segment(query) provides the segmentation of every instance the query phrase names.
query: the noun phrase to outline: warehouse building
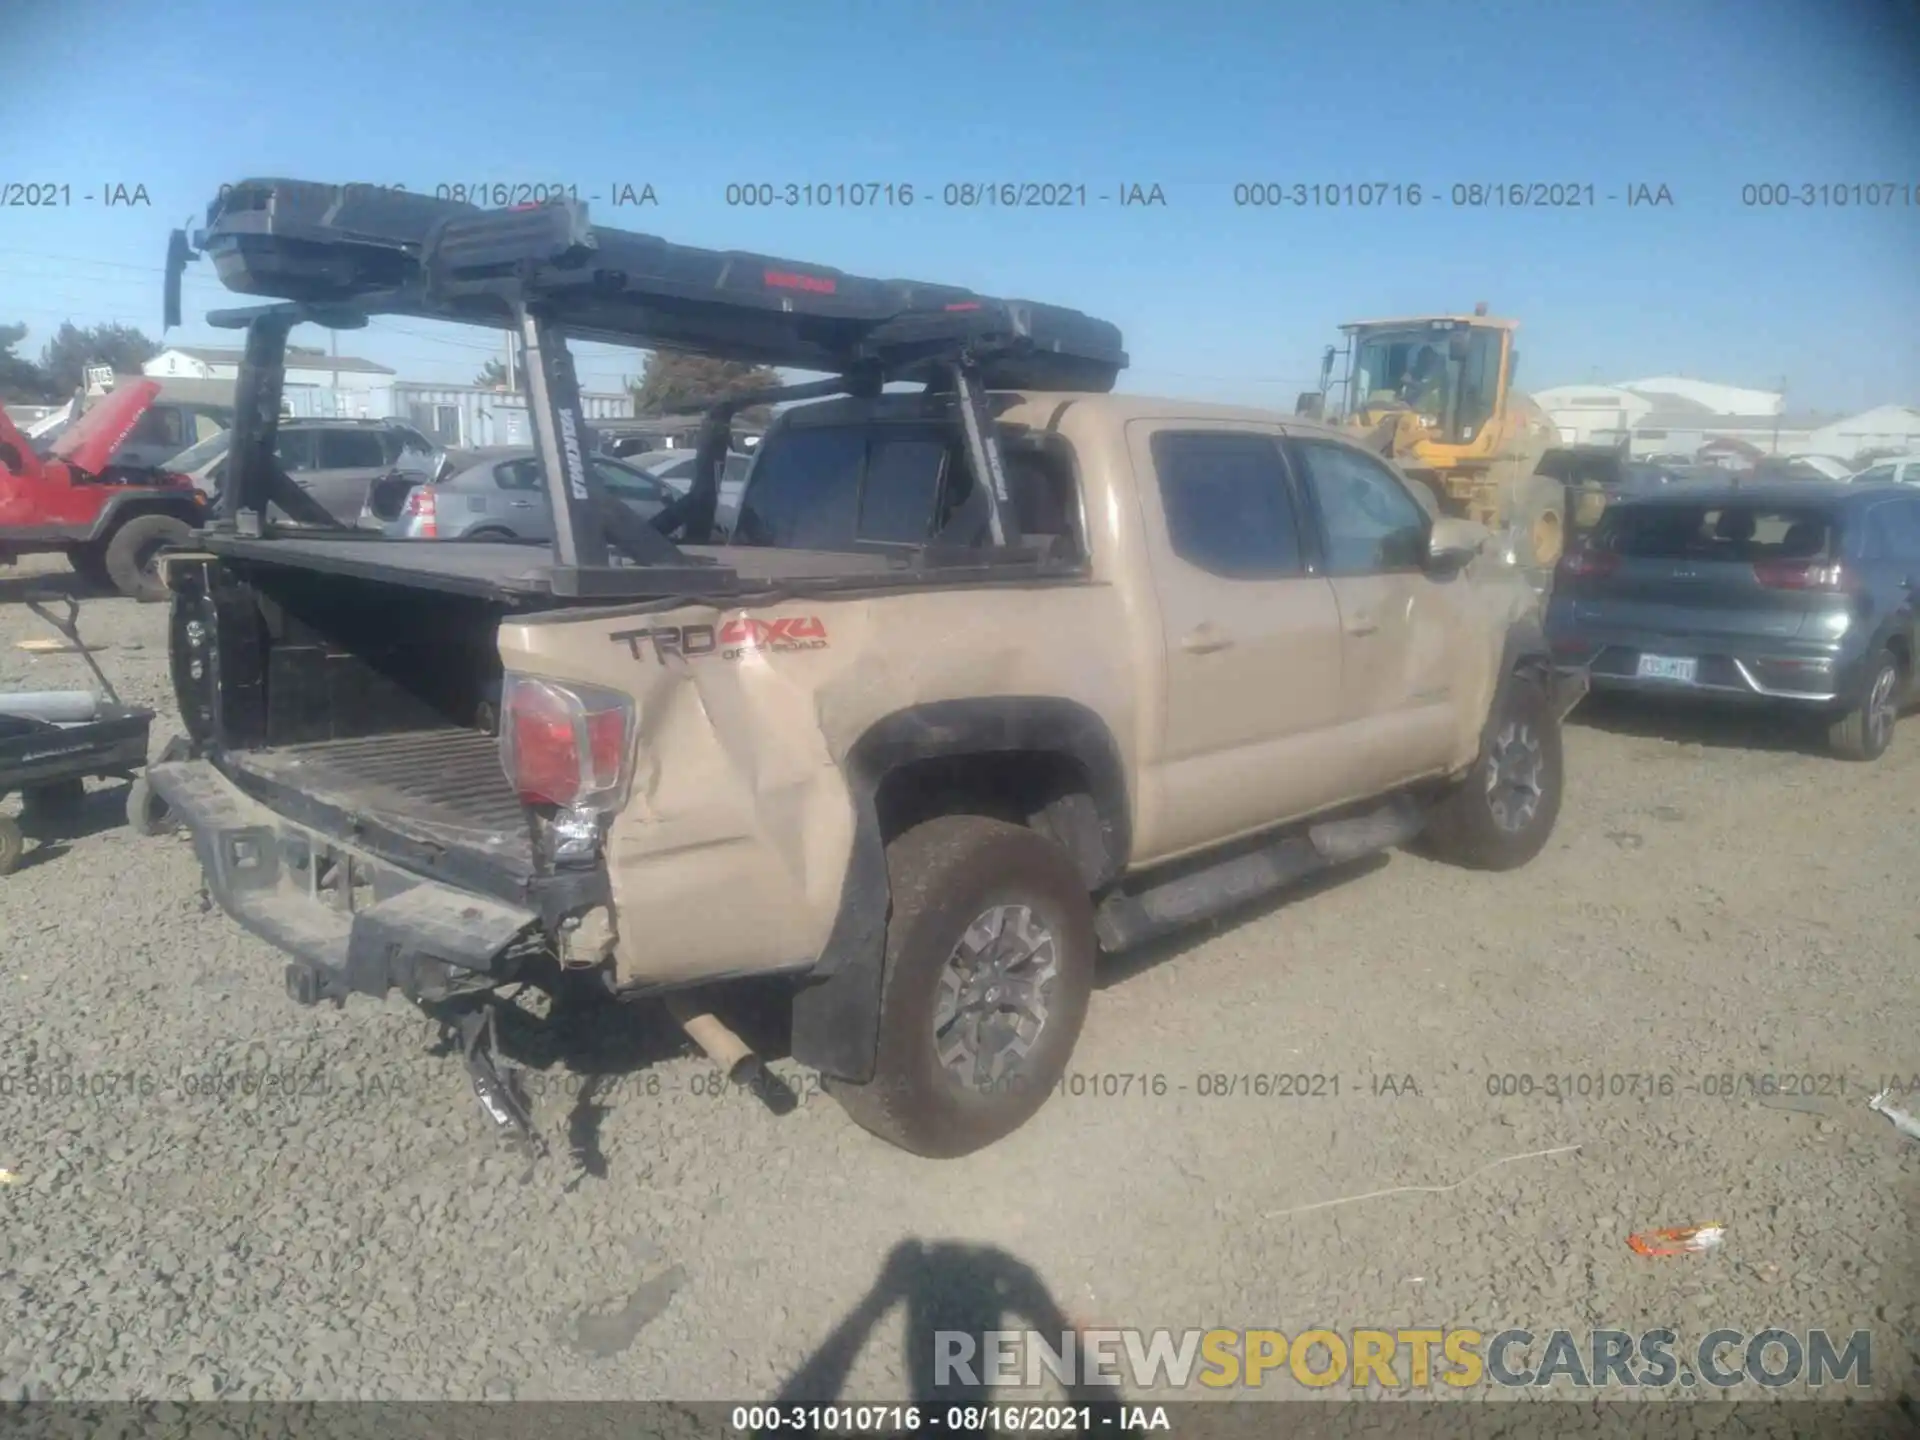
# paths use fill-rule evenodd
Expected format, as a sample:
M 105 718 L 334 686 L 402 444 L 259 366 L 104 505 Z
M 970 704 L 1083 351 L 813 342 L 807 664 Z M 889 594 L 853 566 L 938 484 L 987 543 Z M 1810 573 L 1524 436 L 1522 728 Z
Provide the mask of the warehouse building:
M 399 380 L 391 368 L 358 357 L 330 355 L 314 349 L 289 345 L 281 413 L 300 418 L 388 418 L 406 421 L 443 444 L 461 447 L 532 444 L 525 396 L 481 385 L 440 384 Z M 171 347 L 143 365 L 144 373 L 168 387 L 198 385 L 230 397 L 242 357 L 241 350 L 210 347 Z M 588 421 L 631 418 L 635 412 L 631 392 L 583 392 L 582 406 Z
M 1750 460 L 1766 456 L 1828 456 L 1847 463 L 1868 452 L 1920 448 L 1920 408 L 1887 404 L 1851 417 L 1827 412 L 1788 412 L 1781 393 L 1676 377 L 1657 377 L 1608 385 L 1574 385 L 1533 392 L 1568 444 L 1626 445 L 1634 455 L 1723 456 L 1733 460 Z

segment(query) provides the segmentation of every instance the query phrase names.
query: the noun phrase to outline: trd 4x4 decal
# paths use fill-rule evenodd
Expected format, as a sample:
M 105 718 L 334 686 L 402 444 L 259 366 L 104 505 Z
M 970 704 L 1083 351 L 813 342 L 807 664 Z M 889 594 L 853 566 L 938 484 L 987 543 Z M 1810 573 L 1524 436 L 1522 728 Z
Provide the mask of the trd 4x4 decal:
M 657 663 L 664 663 L 669 653 L 690 659 L 716 655 L 723 659 L 737 659 L 746 654 L 765 651 L 786 652 L 826 648 L 828 641 L 825 623 L 816 616 L 765 619 L 734 618 L 716 626 L 707 624 L 654 627 L 614 632 L 607 638 L 616 643 L 626 643 L 634 659 L 642 659 L 650 652 Z

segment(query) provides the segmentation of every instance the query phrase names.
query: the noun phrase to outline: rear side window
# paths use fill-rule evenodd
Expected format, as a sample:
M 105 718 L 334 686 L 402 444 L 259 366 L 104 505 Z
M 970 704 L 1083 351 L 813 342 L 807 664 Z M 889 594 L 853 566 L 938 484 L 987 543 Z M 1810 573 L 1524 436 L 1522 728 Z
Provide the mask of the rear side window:
M 792 429 L 756 458 L 734 536 L 739 543 L 801 549 L 842 550 L 865 544 L 926 544 L 932 533 L 951 446 L 945 432 L 933 427 L 883 425 Z
M 1152 436 L 1151 449 L 1171 546 L 1176 556 L 1201 569 L 1224 578 L 1253 579 L 1298 575 L 1304 572 L 1299 532 L 1276 439 L 1246 433 L 1164 431 Z
M 389 462 L 397 461 L 404 457 L 413 458 L 426 458 L 432 454 L 432 448 L 423 437 L 414 432 L 406 430 L 388 431 L 385 439 Z
M 790 430 L 763 456 L 741 506 L 734 538 L 741 543 L 796 549 L 842 549 L 853 543 L 856 531 L 861 473 L 865 456 L 865 433 L 859 429 L 843 428 Z
M 1770 559 L 1827 559 L 1833 555 L 1838 530 L 1832 514 L 1824 508 L 1734 501 L 1683 505 L 1626 505 L 1610 507 L 1603 515 L 1595 541 L 1597 547 L 1628 559 L 1745 563 Z
M 943 438 L 926 434 L 889 435 L 876 432 L 868 451 L 866 481 L 862 488 L 859 515 L 859 539 L 883 543 L 920 544 L 927 540 L 936 508 L 949 447 Z
M 1904 497 L 1875 505 L 1865 513 L 1865 557 L 1870 560 L 1888 560 L 1912 563 L 1920 560 L 1920 498 L 1909 499 Z
M 387 463 L 385 449 L 381 435 L 372 431 L 330 430 L 318 431 L 318 469 L 381 468 Z

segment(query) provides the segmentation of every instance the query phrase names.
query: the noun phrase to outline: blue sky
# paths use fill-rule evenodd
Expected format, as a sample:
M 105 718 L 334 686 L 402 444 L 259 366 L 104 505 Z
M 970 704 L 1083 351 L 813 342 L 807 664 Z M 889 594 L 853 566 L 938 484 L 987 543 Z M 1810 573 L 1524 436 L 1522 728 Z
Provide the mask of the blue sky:
M 592 206 L 597 220 L 668 237 L 1074 305 L 1120 324 L 1134 362 L 1122 388 L 1291 406 L 1341 320 L 1489 305 L 1521 321 L 1522 381 L 1534 386 L 1669 373 L 1773 387 L 1785 376 L 1793 410 L 1920 401 L 1920 34 L 1902 0 L 1611 0 L 1130 3 L 706 0 L 273 4 L 10 0 L 0 107 L 0 181 L 71 186 L 71 205 L 0 208 L 0 322 L 26 322 L 31 356 L 63 320 L 132 322 L 158 338 L 165 232 L 202 208 L 221 183 L 257 174 L 404 184 L 561 183 L 585 196 L 651 183 L 657 207 Z M 488 331 L 383 320 L 339 345 L 421 380 L 466 381 L 500 345 Z M 913 184 L 912 208 L 746 208 L 726 203 L 728 182 Z M 1235 206 L 1235 184 L 1423 184 L 1426 204 L 1338 210 Z M 947 208 L 944 185 L 1000 179 L 1086 185 L 1087 207 L 1045 211 Z M 1593 185 L 1595 209 L 1458 209 L 1432 197 L 1476 181 Z M 1904 185 L 1894 208 L 1748 208 L 1743 184 Z M 233 298 L 199 266 L 177 342 L 232 343 L 194 318 Z M 602 387 L 638 370 L 638 357 L 582 346 L 583 379 Z M 1096 198 L 1130 184 L 1161 186 L 1165 207 L 1125 208 Z M 82 196 L 143 184 L 152 206 L 111 209 Z M 1649 209 L 1606 199 L 1665 184 L 1675 204 Z

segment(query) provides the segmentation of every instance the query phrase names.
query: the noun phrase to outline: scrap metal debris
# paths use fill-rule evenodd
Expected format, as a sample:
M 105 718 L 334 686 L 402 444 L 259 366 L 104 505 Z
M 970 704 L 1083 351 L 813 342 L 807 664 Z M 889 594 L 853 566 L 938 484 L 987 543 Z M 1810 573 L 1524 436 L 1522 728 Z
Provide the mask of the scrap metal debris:
M 1674 1256 L 1683 1254 L 1708 1252 L 1719 1248 L 1725 1241 L 1725 1227 L 1715 1222 L 1691 1227 L 1667 1228 L 1629 1234 L 1627 1244 L 1635 1253 L 1646 1256 Z
M 1869 1108 L 1885 1116 L 1903 1134 L 1912 1139 L 1920 1140 L 1920 1119 L 1905 1111 L 1886 1102 L 1888 1089 L 1884 1089 L 1868 1101 Z

